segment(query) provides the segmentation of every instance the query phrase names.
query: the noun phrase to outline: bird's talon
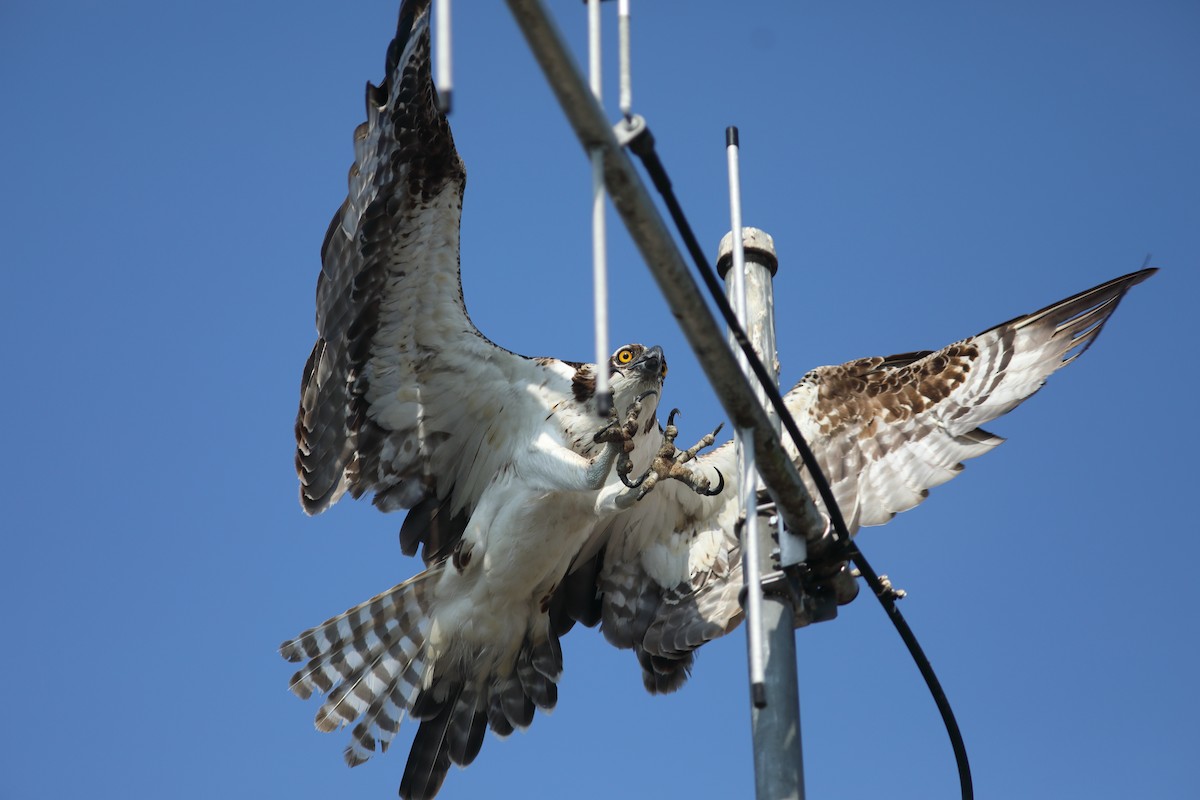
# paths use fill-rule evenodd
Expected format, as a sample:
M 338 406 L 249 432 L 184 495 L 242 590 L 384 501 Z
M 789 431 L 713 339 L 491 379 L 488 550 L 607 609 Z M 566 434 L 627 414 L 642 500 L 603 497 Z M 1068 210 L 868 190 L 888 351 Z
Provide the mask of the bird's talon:
M 614 420 L 598 431 L 593 436 L 593 443 L 603 443 L 611 440 L 611 434 L 617 424 L 615 420 Z
M 633 482 L 628 479 L 628 471 L 623 473 L 619 473 L 619 476 L 623 484 L 630 489 L 636 489 L 642 486 L 649 474 L 649 471 Z M 637 498 L 640 500 L 644 493 Z
M 715 468 L 713 469 L 717 472 L 718 478 L 718 484 L 714 490 L 710 488 L 700 492 L 699 493 L 706 496 L 717 496 L 723 491 L 725 484 L 723 476 L 720 470 Z

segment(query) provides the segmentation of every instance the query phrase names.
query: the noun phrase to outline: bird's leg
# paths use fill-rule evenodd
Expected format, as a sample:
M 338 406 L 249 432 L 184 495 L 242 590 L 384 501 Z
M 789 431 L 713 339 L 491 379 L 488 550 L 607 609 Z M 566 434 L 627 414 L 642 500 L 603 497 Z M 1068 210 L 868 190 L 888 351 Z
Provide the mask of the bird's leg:
M 598 443 L 605 443 L 610 445 L 601 456 L 594 460 L 592 468 L 589 472 L 589 478 L 598 477 L 598 484 L 602 485 L 615 458 L 617 474 L 625 485 L 633 487 L 637 485 L 629 483 L 628 476 L 632 469 L 632 462 L 629 455 L 634 448 L 633 439 L 638 430 L 638 419 L 642 409 L 642 401 L 657 392 L 650 390 L 637 397 L 631 405 L 623 423 L 615 418 L 603 429 L 593 436 L 593 440 Z M 598 476 L 592 476 L 592 470 L 597 470 Z
M 680 481 L 699 494 L 709 496 L 720 494 L 724 487 L 723 475 L 717 469 L 718 483 L 714 489 L 708 477 L 694 473 L 681 465 L 691 460 L 703 449 L 712 445 L 723 423 L 689 449 L 682 451 L 677 450 L 674 443 L 679 431 L 673 421 L 680 410 L 674 409 L 670 412 L 663 434 L 663 443 L 653 459 L 648 470 L 637 481 L 631 482 L 622 477 L 622 481 L 631 489 L 640 490 L 626 502 L 642 499 L 661 480 L 666 478 Z

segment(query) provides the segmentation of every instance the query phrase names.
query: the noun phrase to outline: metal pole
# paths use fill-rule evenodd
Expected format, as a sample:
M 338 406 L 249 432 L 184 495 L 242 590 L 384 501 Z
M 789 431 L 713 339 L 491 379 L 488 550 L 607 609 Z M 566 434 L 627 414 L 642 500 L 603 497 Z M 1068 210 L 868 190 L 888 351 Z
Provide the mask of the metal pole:
M 804 800 L 804 786 L 793 606 L 790 596 L 775 592 L 765 592 L 758 603 L 761 652 L 756 658 L 763 664 L 763 703 L 752 702 L 751 713 L 757 800 Z M 743 327 L 760 358 L 778 380 L 778 365 L 775 342 L 772 278 L 778 267 L 772 238 L 757 228 L 743 228 L 741 238 L 732 231 L 721 240 L 718 267 L 724 274 L 731 303 L 739 292 L 745 309 Z M 756 531 L 747 526 L 743 536 L 757 534 L 758 574 L 771 572 L 770 556 L 773 546 L 769 525 L 759 518 Z M 775 434 L 779 434 L 780 422 L 768 408 Z M 761 591 L 761 587 L 747 585 L 750 598 Z M 739 237 L 744 248 L 744 259 L 736 254 Z M 757 509 L 752 509 L 747 519 L 757 516 Z M 757 488 L 757 480 L 751 477 L 751 485 Z
M 733 425 L 754 430 L 755 455 L 759 473 L 787 525 L 794 531 L 824 531 L 824 523 L 801 479 L 797 467 L 783 451 L 762 406 L 740 368 L 735 357 L 635 167 L 621 147 L 562 38 L 539 0 L 506 0 L 586 153 L 599 146 L 604 154 L 604 173 L 608 193 L 663 293 Z

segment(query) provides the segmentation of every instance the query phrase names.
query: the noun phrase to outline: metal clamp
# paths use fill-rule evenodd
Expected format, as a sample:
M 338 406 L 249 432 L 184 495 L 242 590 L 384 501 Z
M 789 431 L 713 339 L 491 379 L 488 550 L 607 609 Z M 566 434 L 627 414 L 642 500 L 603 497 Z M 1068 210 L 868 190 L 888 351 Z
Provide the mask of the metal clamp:
M 770 535 L 769 547 L 765 540 L 762 547 L 761 584 L 763 593 L 786 597 L 790 601 L 794 614 L 794 627 L 798 628 L 836 618 L 838 606 L 847 604 L 856 598 L 859 591 L 856 572 L 850 568 L 847 557 L 837 548 L 823 546 L 811 548 L 803 536 L 796 534 L 785 526 L 773 502 L 759 503 L 756 510 L 765 523 L 762 529 Z M 833 541 L 832 526 L 826 515 L 826 528 L 813 542 Z M 739 538 L 744 528 L 744 517 L 736 523 Z

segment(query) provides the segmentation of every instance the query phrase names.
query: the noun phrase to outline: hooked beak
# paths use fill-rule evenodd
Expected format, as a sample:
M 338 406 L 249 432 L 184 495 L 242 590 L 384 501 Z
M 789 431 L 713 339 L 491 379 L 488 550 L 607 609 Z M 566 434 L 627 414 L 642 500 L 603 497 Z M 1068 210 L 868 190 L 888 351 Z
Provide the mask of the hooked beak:
M 631 366 L 645 377 L 657 379 L 661 377 L 665 358 L 662 348 L 658 345 L 645 350 Z

